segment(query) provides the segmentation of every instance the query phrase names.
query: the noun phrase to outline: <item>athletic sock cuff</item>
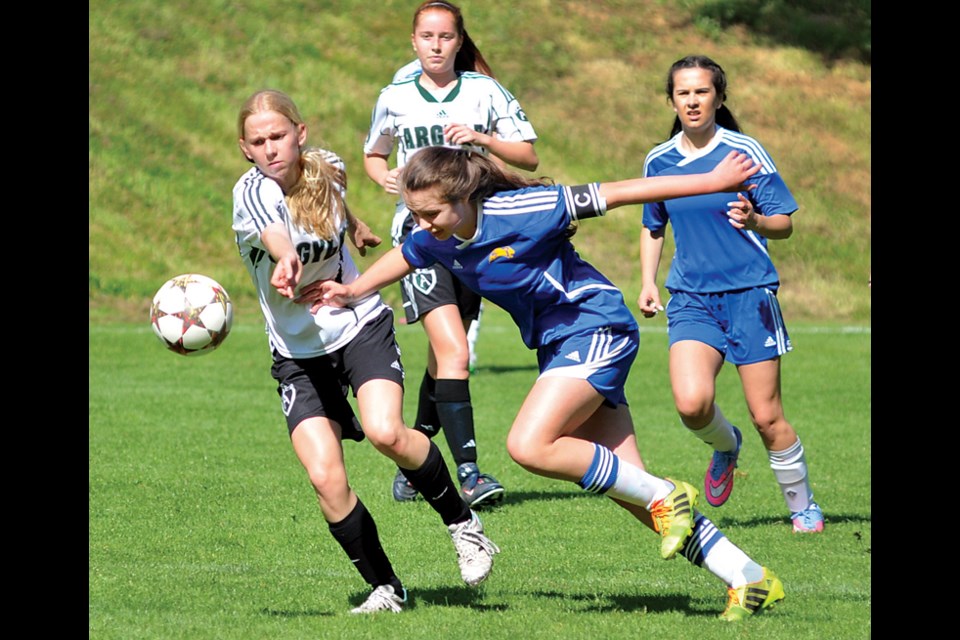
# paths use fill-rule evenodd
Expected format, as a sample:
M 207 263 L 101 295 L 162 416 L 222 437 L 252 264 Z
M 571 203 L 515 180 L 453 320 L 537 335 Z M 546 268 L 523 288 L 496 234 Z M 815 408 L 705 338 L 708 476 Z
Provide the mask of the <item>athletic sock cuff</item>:
M 469 380 L 449 379 L 437 379 L 436 383 L 435 398 L 437 402 L 471 402 L 469 386 Z

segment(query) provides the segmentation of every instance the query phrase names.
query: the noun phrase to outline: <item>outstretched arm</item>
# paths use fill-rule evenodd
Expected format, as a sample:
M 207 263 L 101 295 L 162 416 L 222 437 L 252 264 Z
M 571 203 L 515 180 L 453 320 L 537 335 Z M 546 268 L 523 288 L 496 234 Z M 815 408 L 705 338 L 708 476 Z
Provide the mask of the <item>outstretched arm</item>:
M 315 313 L 322 306 L 344 307 L 366 297 L 388 285 L 398 281 L 414 270 L 403 255 L 402 248 L 398 246 L 393 248 L 370 266 L 366 271 L 350 284 L 343 284 L 330 280 L 314 282 L 304 286 L 296 302 L 311 303 L 311 312 Z
M 732 150 L 711 172 L 681 176 L 659 176 L 626 180 L 600 184 L 599 192 L 605 198 L 607 210 L 626 205 L 654 202 L 695 195 L 720 192 L 748 191 L 755 187 L 744 185 L 745 181 L 758 172 L 762 165 L 754 163 L 747 155 Z

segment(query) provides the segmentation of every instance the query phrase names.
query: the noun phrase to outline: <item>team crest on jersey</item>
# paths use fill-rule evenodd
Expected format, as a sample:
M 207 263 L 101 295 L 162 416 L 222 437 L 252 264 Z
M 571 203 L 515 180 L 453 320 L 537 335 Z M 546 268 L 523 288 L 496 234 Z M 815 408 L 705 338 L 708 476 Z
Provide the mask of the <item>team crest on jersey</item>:
M 497 247 L 489 254 L 488 261 L 491 263 L 497 259 L 500 258 L 510 259 L 514 257 L 515 251 L 511 246 L 507 246 L 505 247 Z
M 524 122 L 527 122 L 528 120 L 526 115 L 522 108 L 518 108 L 516 112 L 516 117 L 520 120 Z
M 419 291 L 425 295 L 429 295 L 433 290 L 437 284 L 437 278 L 435 269 L 419 269 L 410 276 L 414 287 Z

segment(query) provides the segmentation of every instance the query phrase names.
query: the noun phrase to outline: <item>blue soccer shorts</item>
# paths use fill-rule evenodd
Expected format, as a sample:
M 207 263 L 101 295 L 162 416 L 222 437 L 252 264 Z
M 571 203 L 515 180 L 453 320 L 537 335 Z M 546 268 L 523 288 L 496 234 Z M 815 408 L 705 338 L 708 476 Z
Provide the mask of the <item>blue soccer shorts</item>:
M 587 380 L 604 398 L 607 405 L 614 408 L 621 404 L 628 405 L 624 391 L 625 383 L 639 348 L 639 333 L 637 328 L 628 329 L 623 327 L 603 327 L 589 333 L 578 334 L 552 342 L 539 348 L 537 353 L 541 377 L 567 377 Z
M 744 365 L 773 359 L 793 350 L 782 316 L 775 290 L 764 286 L 740 291 L 720 293 L 698 294 L 673 291 L 666 307 L 669 346 L 683 340 L 695 340 L 709 345 L 718 350 L 725 359 L 735 365 Z

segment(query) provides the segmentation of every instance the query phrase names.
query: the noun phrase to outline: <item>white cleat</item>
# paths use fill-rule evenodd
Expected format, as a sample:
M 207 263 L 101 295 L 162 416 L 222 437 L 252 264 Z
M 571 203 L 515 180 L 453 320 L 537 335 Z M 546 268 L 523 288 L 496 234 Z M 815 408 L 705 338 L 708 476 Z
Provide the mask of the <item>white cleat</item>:
M 476 513 L 471 510 L 471 519 L 461 523 L 449 525 L 448 529 L 457 552 L 461 576 L 465 583 L 471 586 L 477 586 L 487 578 L 492 571 L 493 563 L 493 555 L 500 552 L 500 548 L 484 535 L 482 525 Z

